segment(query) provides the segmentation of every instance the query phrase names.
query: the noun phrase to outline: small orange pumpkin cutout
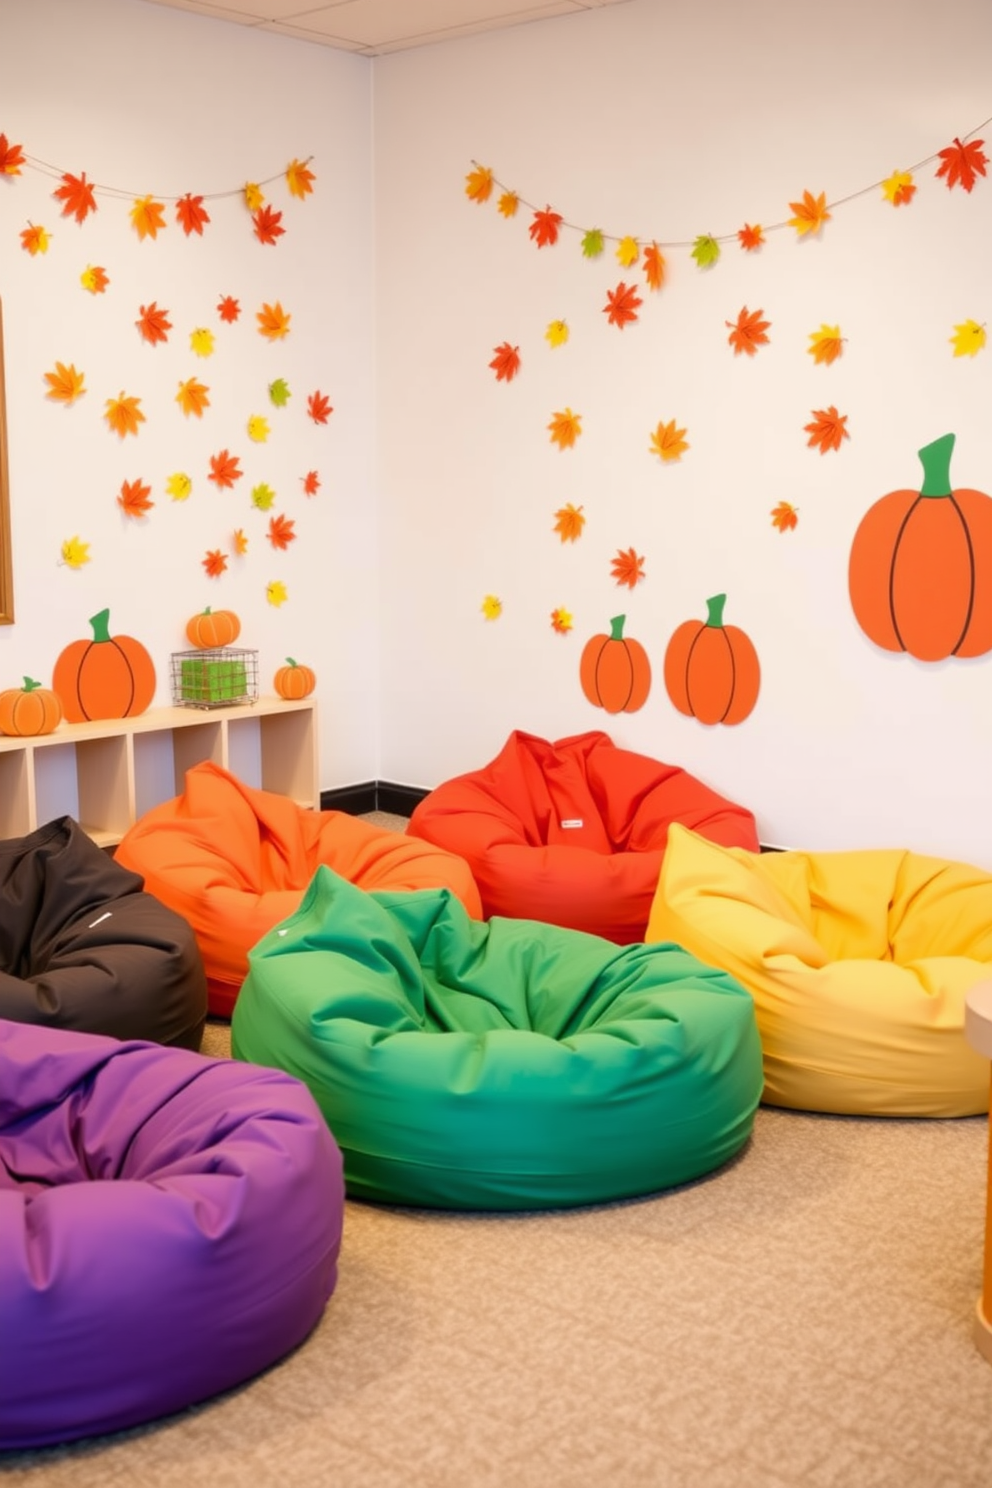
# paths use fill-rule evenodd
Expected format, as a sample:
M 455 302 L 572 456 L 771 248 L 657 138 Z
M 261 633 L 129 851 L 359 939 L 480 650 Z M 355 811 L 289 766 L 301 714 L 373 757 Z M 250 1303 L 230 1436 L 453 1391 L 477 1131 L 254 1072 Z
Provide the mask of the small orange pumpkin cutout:
M 610 620 L 610 633 L 596 634 L 587 641 L 580 658 L 580 680 L 583 692 L 590 702 L 612 714 L 637 711 L 642 707 L 650 692 L 651 672 L 650 663 L 644 647 L 637 640 L 623 637 L 626 615 L 619 615 Z
M 923 661 L 938 661 L 950 657 L 975 657 L 992 650 L 992 497 L 979 490 L 951 487 L 950 464 L 955 434 L 947 434 L 918 451 L 925 475 L 920 490 L 898 489 L 880 498 L 866 511 L 855 533 L 850 553 L 848 579 L 850 598 L 857 622 L 868 638 L 884 650 L 907 653 Z
M 43 687 L 40 682 L 25 676 L 23 687 L 0 691 L 0 734 L 25 737 L 41 736 L 53 732 L 61 721 L 63 714 L 62 706 L 56 693 Z
M 276 671 L 274 679 L 274 687 L 279 696 L 287 700 L 299 700 L 311 694 L 316 686 L 316 674 L 311 668 L 297 662 L 292 658 L 286 658 L 286 664 Z
M 740 723 L 750 714 L 756 702 L 760 685 L 760 666 L 756 650 L 748 635 L 739 627 L 723 624 L 723 613 L 727 595 L 719 594 L 707 600 L 707 620 L 685 620 L 670 637 L 664 660 L 664 681 L 670 699 L 678 711 L 707 725 Z
M 209 607 L 191 618 L 186 625 L 186 636 L 193 647 L 199 649 L 217 649 L 232 645 L 239 636 L 241 629 L 240 618 L 232 611 L 223 609 L 215 611 Z
M 156 685 L 155 668 L 150 654 L 141 642 L 128 635 L 111 636 L 109 630 L 109 608 L 90 618 L 93 638 L 73 641 L 58 656 L 54 668 L 52 685 L 59 698 L 67 722 L 78 722 L 135 716 L 147 710 L 154 696 Z

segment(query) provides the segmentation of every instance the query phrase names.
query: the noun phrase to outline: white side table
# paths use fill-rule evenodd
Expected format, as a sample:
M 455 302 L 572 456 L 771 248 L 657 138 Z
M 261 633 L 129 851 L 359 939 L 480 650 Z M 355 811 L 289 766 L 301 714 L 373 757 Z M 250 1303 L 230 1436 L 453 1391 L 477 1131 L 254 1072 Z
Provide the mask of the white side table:
M 992 1112 L 990 1112 L 990 1140 L 986 1203 L 986 1220 L 984 1248 L 983 1290 L 977 1303 L 974 1335 L 977 1346 L 987 1360 L 992 1364 Z M 965 1035 L 970 1046 L 992 1062 L 992 980 L 977 984 L 966 994 L 965 1011 Z

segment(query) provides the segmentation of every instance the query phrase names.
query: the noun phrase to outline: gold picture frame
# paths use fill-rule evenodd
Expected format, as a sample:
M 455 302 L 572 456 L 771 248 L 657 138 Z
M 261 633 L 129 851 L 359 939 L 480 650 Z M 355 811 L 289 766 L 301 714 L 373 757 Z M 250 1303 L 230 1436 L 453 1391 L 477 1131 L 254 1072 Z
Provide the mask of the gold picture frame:
M 14 620 L 13 595 L 13 572 L 10 531 L 10 519 L 4 379 L 2 302 L 0 302 L 0 624 L 12 624 Z

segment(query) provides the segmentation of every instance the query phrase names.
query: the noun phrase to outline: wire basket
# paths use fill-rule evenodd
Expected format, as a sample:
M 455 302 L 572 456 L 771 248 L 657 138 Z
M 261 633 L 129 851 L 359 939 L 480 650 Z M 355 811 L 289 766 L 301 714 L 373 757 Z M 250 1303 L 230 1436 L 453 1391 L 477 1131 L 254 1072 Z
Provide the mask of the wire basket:
M 208 709 L 255 702 L 259 696 L 258 679 L 258 650 L 220 647 L 216 649 L 197 649 L 171 654 L 171 685 L 173 705 Z

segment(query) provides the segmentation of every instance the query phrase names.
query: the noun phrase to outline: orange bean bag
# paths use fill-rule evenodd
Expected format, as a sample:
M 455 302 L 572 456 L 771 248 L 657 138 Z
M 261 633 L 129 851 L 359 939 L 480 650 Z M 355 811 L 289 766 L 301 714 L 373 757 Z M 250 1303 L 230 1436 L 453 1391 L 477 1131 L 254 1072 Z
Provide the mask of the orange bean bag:
M 459 776 L 437 787 L 414 809 L 407 832 L 467 860 L 480 892 L 484 914 L 534 919 L 592 933 L 621 944 L 643 941 L 671 823 L 680 822 L 717 844 L 759 851 L 754 815 L 720 795 L 681 768 L 616 747 L 604 732 L 593 731 L 552 742 L 515 730 L 494 760 L 480 770 Z
M 129 829 L 116 850 L 116 862 L 143 876 L 146 889 L 187 919 L 193 928 L 207 974 L 209 1011 L 229 1017 L 248 969 L 247 952 L 280 921 L 295 912 L 318 866 L 324 864 L 359 888 L 388 890 L 451 889 L 473 918 L 481 918 L 480 897 L 467 864 L 454 854 L 342 812 L 308 810 L 283 795 L 249 787 L 214 762 L 206 761 L 186 771 L 184 793 L 148 811 Z

